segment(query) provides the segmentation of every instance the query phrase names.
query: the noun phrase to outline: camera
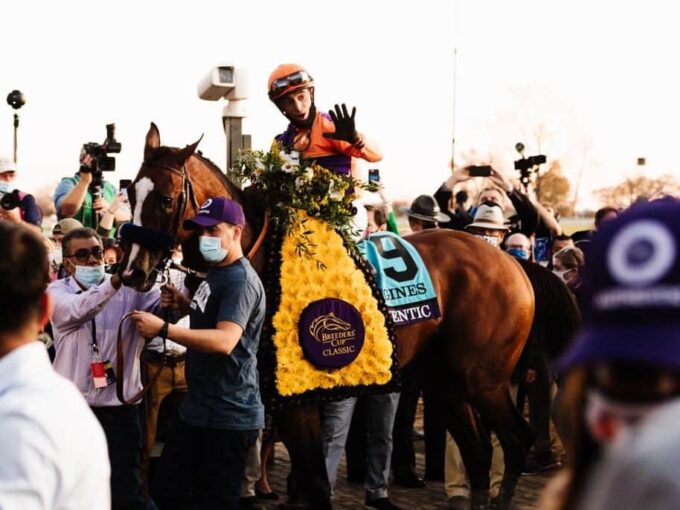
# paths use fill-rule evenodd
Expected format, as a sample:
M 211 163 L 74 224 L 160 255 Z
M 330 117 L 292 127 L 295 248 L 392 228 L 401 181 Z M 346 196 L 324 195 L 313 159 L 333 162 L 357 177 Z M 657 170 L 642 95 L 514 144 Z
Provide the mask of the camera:
M 106 124 L 107 136 L 103 144 L 98 144 L 93 142 L 87 143 L 83 145 L 83 151 L 94 159 L 90 168 L 80 168 L 84 172 L 91 172 L 94 174 L 104 171 L 115 171 L 115 158 L 107 155 L 113 153 L 120 153 L 121 149 L 121 144 L 115 140 L 115 124 Z
M 14 209 L 19 206 L 21 202 L 21 198 L 18 190 L 14 190 L 14 191 L 3 194 L 0 198 L 0 207 L 6 210 L 10 210 Z
M 546 155 L 536 155 L 520 159 L 514 162 L 515 169 L 521 172 L 529 170 L 538 165 L 546 163 Z
M 115 158 L 108 155 L 121 152 L 121 144 L 115 140 L 115 124 L 106 124 L 107 136 L 103 144 L 99 144 L 92 142 L 83 145 L 83 152 L 92 157 L 92 162 L 90 167 L 81 164 L 80 172 L 87 173 L 92 173 L 93 179 L 89 186 L 89 190 L 94 199 L 99 198 L 101 194 L 101 189 L 103 186 L 103 179 L 102 172 L 115 171 Z
M 537 173 L 539 165 L 546 163 L 546 156 L 541 154 L 526 157 L 524 154 L 525 145 L 520 142 L 515 145 L 516 150 L 522 157 L 514 162 L 514 168 L 520 172 L 520 181 L 526 190 L 527 190 L 532 178 L 532 174 Z

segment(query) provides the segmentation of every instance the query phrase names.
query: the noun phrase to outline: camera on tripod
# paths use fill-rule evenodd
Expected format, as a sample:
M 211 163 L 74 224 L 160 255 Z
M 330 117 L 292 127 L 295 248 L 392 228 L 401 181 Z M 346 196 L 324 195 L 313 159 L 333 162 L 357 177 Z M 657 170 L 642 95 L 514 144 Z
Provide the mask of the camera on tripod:
M 525 146 L 520 142 L 515 145 L 515 148 L 522 157 L 514 162 L 514 168 L 520 172 L 520 181 L 526 190 L 527 190 L 532 178 L 532 174 L 537 173 L 539 165 L 546 163 L 547 160 L 545 155 L 540 154 L 531 156 L 524 156 L 524 152 Z
M 120 153 L 121 149 L 121 144 L 115 138 L 115 124 L 106 124 L 107 135 L 105 141 L 101 144 L 91 142 L 83 145 L 83 152 L 91 156 L 92 160 L 91 166 L 81 165 L 80 172 L 87 173 L 92 173 L 93 179 L 90 185 L 89 190 L 95 200 L 100 196 L 103 183 L 103 177 L 102 172 L 115 171 L 115 158 L 108 154 Z

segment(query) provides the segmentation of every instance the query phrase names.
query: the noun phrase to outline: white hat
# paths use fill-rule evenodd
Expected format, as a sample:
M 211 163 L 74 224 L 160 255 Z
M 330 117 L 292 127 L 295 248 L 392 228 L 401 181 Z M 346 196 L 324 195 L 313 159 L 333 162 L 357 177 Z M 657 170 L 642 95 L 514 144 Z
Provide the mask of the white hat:
M 11 158 L 3 156 L 0 156 L 0 173 L 2 173 L 12 171 L 16 172 L 16 166 L 15 162 Z
M 504 223 L 505 220 L 502 209 L 497 204 L 491 205 L 482 204 L 478 208 L 475 214 L 473 222 L 465 227 L 467 229 L 476 227 L 481 228 L 508 231 L 508 227 Z

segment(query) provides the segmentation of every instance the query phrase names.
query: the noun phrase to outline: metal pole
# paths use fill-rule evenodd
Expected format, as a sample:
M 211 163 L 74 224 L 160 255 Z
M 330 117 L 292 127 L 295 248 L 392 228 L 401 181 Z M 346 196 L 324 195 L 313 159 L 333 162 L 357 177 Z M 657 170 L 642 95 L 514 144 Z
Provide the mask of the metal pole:
M 17 135 L 19 124 L 19 118 L 18 113 L 14 113 L 14 129 L 13 144 L 14 142 L 13 148 L 14 152 L 13 153 L 13 158 L 15 165 L 17 162 L 17 156 L 18 140 Z
M 453 14 L 454 18 L 453 22 L 454 38 L 453 63 L 453 94 L 452 117 L 452 129 L 451 152 L 451 165 L 452 171 L 454 170 L 455 154 L 456 130 L 456 106 L 457 84 L 457 54 L 458 50 L 457 45 L 457 33 L 458 11 L 459 1 L 455 0 L 454 5 L 454 10 Z

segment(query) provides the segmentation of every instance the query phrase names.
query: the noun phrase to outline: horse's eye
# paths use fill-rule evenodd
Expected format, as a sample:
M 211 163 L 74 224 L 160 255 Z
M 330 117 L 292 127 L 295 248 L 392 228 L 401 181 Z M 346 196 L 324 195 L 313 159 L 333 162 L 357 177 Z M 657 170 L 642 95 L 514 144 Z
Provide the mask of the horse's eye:
M 169 196 L 163 196 L 161 200 L 162 206 L 166 208 L 171 208 L 173 204 L 173 197 Z

